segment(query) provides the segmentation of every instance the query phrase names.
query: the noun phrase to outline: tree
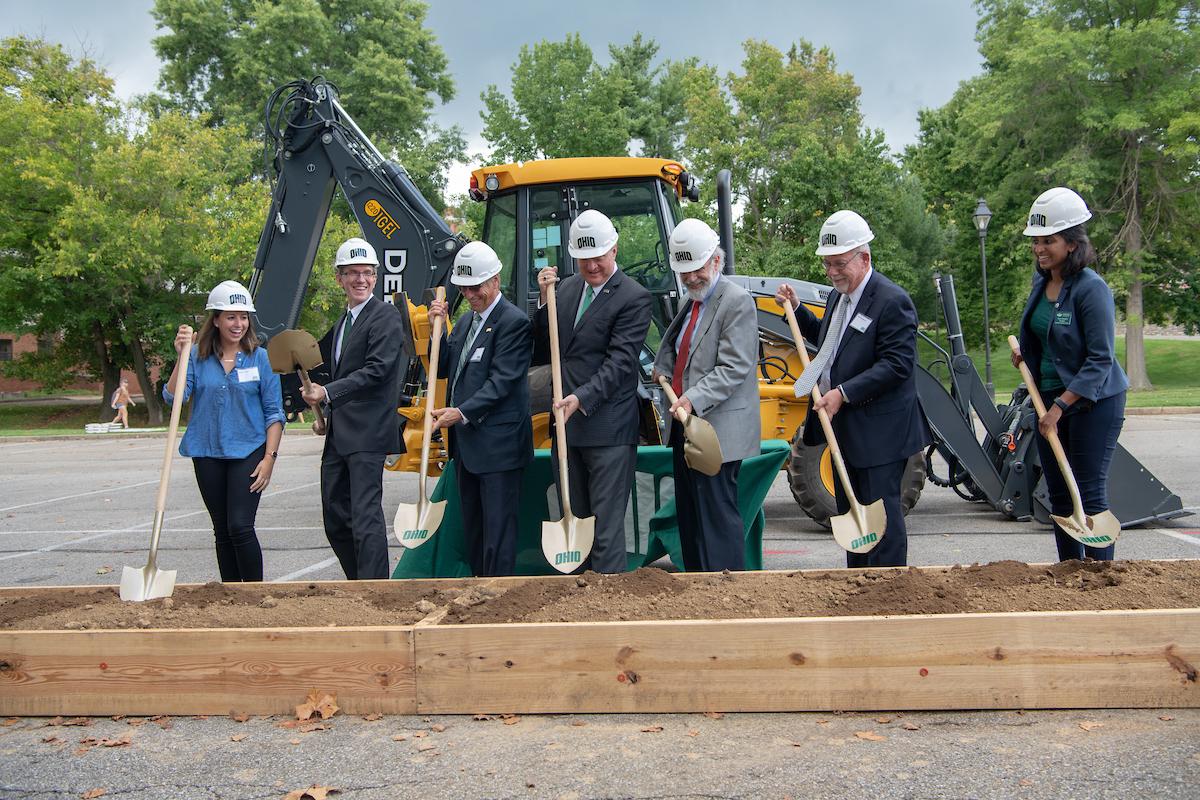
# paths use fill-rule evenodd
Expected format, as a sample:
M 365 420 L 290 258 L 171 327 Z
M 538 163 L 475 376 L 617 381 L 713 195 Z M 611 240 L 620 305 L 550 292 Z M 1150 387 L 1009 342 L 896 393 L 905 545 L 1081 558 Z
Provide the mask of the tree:
M 542 41 L 532 46 L 522 45 L 517 62 L 512 66 L 511 101 L 492 84 L 480 95 L 485 107 L 483 136 L 492 149 L 491 159 L 512 161 L 567 157 L 627 155 L 633 128 L 624 102 L 630 83 L 616 70 L 605 70 L 595 63 L 592 52 L 576 33 L 561 42 Z
M 678 158 L 686 129 L 686 77 L 699 63 L 697 58 L 653 64 L 659 48 L 655 40 L 645 40 L 639 32 L 627 46 L 609 45 L 609 51 L 612 62 L 608 70 L 625 80 L 625 90 L 621 102 L 629 117 L 631 138 L 640 141 L 640 156 L 657 158 Z
M 1194 0 L 984 0 L 977 38 L 986 63 L 983 75 L 963 85 L 945 110 L 922 117 L 922 137 L 909 162 L 935 192 L 931 200 L 953 202 L 961 216 L 973 192 L 985 192 L 1000 224 L 988 238 L 1004 271 L 1026 276 L 1012 286 L 1027 286 L 1030 258 L 1019 230 L 1030 203 L 1041 191 L 1056 185 L 1070 185 L 1087 199 L 1096 215 L 1088 228 L 1099 248 L 1106 276 L 1125 305 L 1127 368 L 1133 388 L 1151 388 L 1145 365 L 1142 332 L 1147 313 L 1194 319 L 1196 271 L 1197 181 L 1200 171 L 1196 144 L 1200 130 L 1200 33 Z M 1006 312 L 998 321 L 1012 326 L 1021 291 L 1001 296 Z M 965 252 L 974 232 L 963 227 L 955 250 Z M 1163 287 L 1147 297 L 1147 286 Z
M 264 104 L 273 89 L 295 79 L 324 75 L 339 88 L 344 104 L 384 153 L 405 163 L 418 186 L 432 198 L 444 191 L 443 173 L 449 161 L 461 160 L 466 146 L 459 129 L 442 130 L 429 122 L 435 99 L 445 102 L 453 97 L 454 89 L 444 52 L 424 24 L 427 6 L 417 0 L 276 0 L 270 3 L 247 0 L 156 0 L 152 14 L 165 33 L 154 40 L 155 51 L 164 62 L 159 84 L 166 95 L 165 104 L 192 114 L 205 114 L 213 127 L 238 122 L 254 134 L 261 130 Z

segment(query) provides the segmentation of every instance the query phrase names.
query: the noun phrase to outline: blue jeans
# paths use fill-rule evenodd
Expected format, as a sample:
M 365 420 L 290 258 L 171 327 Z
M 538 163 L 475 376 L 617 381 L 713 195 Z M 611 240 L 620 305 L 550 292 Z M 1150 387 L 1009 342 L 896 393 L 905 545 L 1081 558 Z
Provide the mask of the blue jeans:
M 1123 423 L 1126 396 L 1124 392 L 1095 402 L 1091 409 L 1072 410 L 1061 418 L 1058 425 L 1058 435 L 1079 489 L 1084 512 L 1093 515 L 1108 509 L 1107 482 L 1109 467 Z M 1049 496 L 1052 515 L 1068 516 L 1074 511 L 1068 488 L 1050 446 L 1039 433 L 1036 442 Z M 1095 560 L 1113 560 L 1116 544 L 1103 548 L 1085 546 L 1068 535 L 1056 524 L 1054 530 L 1060 560 L 1081 559 L 1086 556 Z M 1048 407 L 1061 392 L 1043 395 Z

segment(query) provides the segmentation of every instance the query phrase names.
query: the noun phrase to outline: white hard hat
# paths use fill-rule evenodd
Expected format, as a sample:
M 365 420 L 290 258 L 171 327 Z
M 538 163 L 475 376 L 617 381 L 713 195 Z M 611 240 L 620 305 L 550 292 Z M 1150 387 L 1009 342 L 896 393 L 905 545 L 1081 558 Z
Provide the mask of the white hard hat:
M 716 232 L 703 221 L 695 218 L 688 218 L 681 221 L 672 232 L 669 241 L 669 260 L 671 268 L 678 273 L 692 272 L 705 266 L 719 245 L 720 239 Z
M 830 216 L 821 227 L 819 245 L 815 252 L 819 256 L 825 256 L 842 254 L 868 243 L 875 238 L 865 219 L 854 211 L 848 210 L 839 210 Z
M 569 235 L 568 251 L 573 258 L 580 259 L 596 258 L 606 254 L 617 244 L 618 234 L 611 220 L 605 214 L 593 209 L 587 209 L 571 223 Z
M 250 292 L 239 282 L 231 280 L 225 280 L 209 292 L 206 310 L 213 311 L 243 311 L 252 312 L 256 310 L 251 299 Z
M 353 237 L 344 242 L 338 249 L 335 262 L 335 269 L 350 265 L 370 265 L 378 267 L 379 263 L 373 246 L 363 238 Z
M 477 286 L 501 272 L 502 265 L 498 256 L 490 246 L 480 241 L 473 241 L 464 246 L 455 257 L 451 283 L 458 286 Z
M 1055 187 L 1041 194 L 1032 204 L 1024 234 L 1028 236 L 1048 236 L 1083 223 L 1092 216 L 1083 199 L 1076 192 L 1064 187 Z

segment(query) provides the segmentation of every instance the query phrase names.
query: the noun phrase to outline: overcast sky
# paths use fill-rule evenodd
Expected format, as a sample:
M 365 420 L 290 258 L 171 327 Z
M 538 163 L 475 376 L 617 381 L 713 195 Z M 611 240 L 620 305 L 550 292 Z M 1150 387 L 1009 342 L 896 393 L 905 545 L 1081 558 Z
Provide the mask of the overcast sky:
M 882 129 L 894 151 L 916 140 L 918 109 L 944 105 L 961 81 L 979 73 L 980 59 L 974 39 L 977 15 L 970 0 L 739 0 L 699 0 L 692 2 L 613 0 L 573 3 L 556 0 L 431 0 L 427 22 L 447 55 L 456 86 L 456 99 L 434 111 L 438 124 L 458 125 L 465 131 L 471 152 L 483 152 L 480 92 L 491 82 L 506 90 L 521 45 L 578 32 L 600 60 L 607 63 L 607 44 L 627 44 L 638 31 L 660 43 L 660 58 L 680 59 L 694 55 L 723 72 L 740 71 L 743 40 L 761 38 L 784 51 L 799 38 L 833 49 L 839 70 L 851 73 L 862 91 L 861 106 L 867 126 Z M 150 42 L 157 33 L 149 10 L 153 0 L 0 0 L 0 31 L 6 36 L 21 33 L 57 41 L 76 54 L 85 51 L 112 74 L 123 97 L 153 89 L 159 65 Z M 452 173 L 450 191 L 465 190 L 465 167 Z

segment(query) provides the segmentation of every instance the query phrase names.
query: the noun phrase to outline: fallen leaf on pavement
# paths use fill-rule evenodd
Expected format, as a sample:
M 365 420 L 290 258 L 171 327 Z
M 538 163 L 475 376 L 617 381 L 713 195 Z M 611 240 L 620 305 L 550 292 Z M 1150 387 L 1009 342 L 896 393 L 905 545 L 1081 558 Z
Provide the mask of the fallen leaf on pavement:
M 230 718 L 234 721 L 240 723 L 244 723 L 250 719 L 250 715 L 245 713 L 237 712 L 230 712 Z
M 414 738 L 424 738 L 428 735 L 426 731 L 416 731 L 412 734 Z
M 63 740 L 56 736 L 51 735 L 51 736 L 44 737 L 41 739 L 42 743 L 53 744 L 62 744 Z
M 94 788 L 89 790 L 81 795 L 82 800 L 94 800 L 107 794 L 107 790 L 102 788 Z
M 19 722 L 19 719 L 15 717 L 11 717 L 4 720 L 3 722 L 3 726 L 7 727 L 15 725 Z
M 919 730 L 921 726 L 910 722 L 904 722 L 901 726 L 904 730 L 909 731 L 914 731 Z
M 435 724 L 431 726 L 431 730 L 438 733 L 446 731 L 446 726 L 442 724 Z
M 396 734 L 392 736 L 392 740 L 398 742 L 406 741 L 408 737 L 403 734 Z
M 314 785 L 306 789 L 293 790 L 286 795 L 282 800 L 326 800 L 327 795 L 341 793 L 339 789 Z
M 1172 716 L 1170 716 L 1165 715 L 1158 718 L 1162 721 L 1173 721 L 1175 718 Z
M 880 716 L 882 717 L 877 717 L 875 721 L 879 724 L 883 724 L 884 725 L 892 723 L 892 717 L 884 716 Z
M 883 741 L 887 738 L 872 731 L 858 731 L 853 734 L 857 739 L 868 741 Z
M 641 728 L 641 732 L 645 732 L 650 733 L 659 732 L 663 731 L 663 727 L 659 725 L 654 725 Z
M 589 724 L 585 721 L 579 720 L 575 720 L 570 724 L 574 727 L 583 727 Z
M 111 566 L 105 565 L 96 569 L 96 574 L 101 575 L 110 573 L 114 570 Z
M 505 714 L 500 716 L 504 725 L 512 725 L 517 724 L 520 720 L 520 716 L 513 714 Z
M 704 712 L 704 716 L 711 719 L 721 719 L 725 716 L 723 712 L 716 712 L 711 711 L 707 712 Z
M 93 719 L 85 717 L 64 718 L 61 716 L 56 716 L 46 723 L 47 726 L 90 726 Z
M 419 744 L 416 748 L 418 752 L 424 752 L 429 751 L 435 749 L 436 745 L 430 742 L 424 742 Z
M 296 706 L 295 715 L 298 720 L 306 720 L 311 718 L 316 714 L 323 719 L 328 719 L 336 714 L 340 710 L 336 703 L 336 694 L 321 693 L 317 690 L 312 690 L 307 697 L 305 703 Z
M 362 718 L 366 721 L 378 721 L 384 716 L 380 713 L 372 713 L 367 715 Z
M 240 742 L 247 738 L 248 735 L 239 733 L 240 734 L 235 734 L 230 737 L 231 741 L 236 742 Z
M 687 735 L 690 737 L 697 737 L 699 734 L 699 730 L 688 730 Z
M 494 715 L 482 714 L 476 714 L 471 718 L 475 721 L 489 721 L 495 719 Z
M 1079 728 L 1085 731 L 1091 731 L 1098 728 L 1103 727 L 1104 723 L 1091 721 L 1087 721 L 1079 723 Z

